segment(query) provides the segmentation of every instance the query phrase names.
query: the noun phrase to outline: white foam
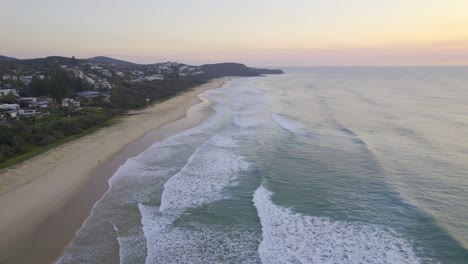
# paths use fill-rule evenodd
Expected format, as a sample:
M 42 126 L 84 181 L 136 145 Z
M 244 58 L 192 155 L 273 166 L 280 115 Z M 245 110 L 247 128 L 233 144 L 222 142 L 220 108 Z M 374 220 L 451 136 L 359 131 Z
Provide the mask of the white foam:
M 242 128 L 247 128 L 255 126 L 257 126 L 264 123 L 264 121 L 254 116 L 236 115 L 234 118 L 234 124 Z
M 147 251 L 146 239 L 144 235 L 141 231 L 135 234 L 128 235 L 124 236 L 119 234 L 118 228 L 114 225 L 114 230 L 118 236 L 117 239 L 119 246 L 119 253 L 120 263 L 141 263 L 144 261 Z
M 172 156 L 176 154 L 176 151 L 168 147 L 169 146 L 164 147 L 160 146 L 163 144 L 156 143 L 147 150 L 139 155 L 138 156 L 127 159 L 125 163 L 117 169 L 113 176 L 109 180 L 109 184 L 111 187 L 119 185 L 125 185 L 124 182 L 129 180 L 134 181 L 144 181 L 148 177 L 156 177 L 155 173 L 161 173 L 161 168 L 158 166 L 151 166 L 148 164 L 152 164 L 165 161 Z
M 239 114 L 248 115 L 252 114 L 267 113 L 271 113 L 272 110 L 270 106 L 262 104 L 255 103 L 251 103 L 243 107 L 239 112 Z
M 221 198 L 221 191 L 225 188 L 234 184 L 237 177 L 240 171 L 248 169 L 249 165 L 245 160 L 231 148 L 235 142 L 231 138 L 217 135 L 211 138 L 206 144 L 196 150 L 187 163 L 180 172 L 173 176 L 165 183 L 161 201 L 160 211 L 164 211 L 170 209 L 178 209 L 178 210 L 196 207 L 208 203 L 212 202 Z
M 142 222 L 148 248 L 146 262 L 147 264 L 160 263 L 259 263 L 258 255 L 256 248 L 259 242 L 260 236 L 259 232 L 252 227 L 238 226 L 217 226 L 210 224 L 205 225 L 198 223 L 191 223 L 183 225 L 175 224 L 172 222 L 180 216 L 180 212 L 160 212 L 157 207 L 147 206 L 139 204 L 139 206 L 142 216 Z
M 154 143 L 160 146 L 172 146 L 177 145 L 188 142 L 192 140 L 191 136 L 204 133 L 214 129 L 218 126 L 226 122 L 231 116 L 231 112 L 228 108 L 218 104 L 211 108 L 215 110 L 216 114 L 212 116 L 199 125 L 181 132 L 172 136 L 168 138 L 164 141 L 159 143 Z
M 273 121 L 275 122 L 283 128 L 291 132 L 292 133 L 300 135 L 305 135 L 306 133 L 305 126 L 286 117 L 279 114 L 273 114 L 272 117 Z
M 275 205 L 271 200 L 272 193 L 261 185 L 255 192 L 253 201 L 261 221 L 262 229 L 262 241 L 259 247 L 259 254 L 263 263 L 420 263 L 410 244 L 393 231 L 376 225 L 338 221 L 332 221 L 326 218 L 316 217 L 294 213 L 289 209 Z

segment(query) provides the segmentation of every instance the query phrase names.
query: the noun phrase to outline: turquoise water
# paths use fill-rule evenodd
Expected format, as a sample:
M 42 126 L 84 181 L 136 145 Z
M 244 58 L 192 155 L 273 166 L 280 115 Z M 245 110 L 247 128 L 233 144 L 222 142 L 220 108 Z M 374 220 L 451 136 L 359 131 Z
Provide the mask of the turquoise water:
M 110 189 L 95 206 L 92 213 L 58 263 L 205 263 L 468 263 L 468 138 L 468 68 L 459 67 L 423 68 L 289 68 L 286 74 L 259 78 L 234 78 L 222 87 L 203 94 L 214 103 L 215 114 L 200 125 L 156 143 L 140 155 L 128 160 L 109 181 Z

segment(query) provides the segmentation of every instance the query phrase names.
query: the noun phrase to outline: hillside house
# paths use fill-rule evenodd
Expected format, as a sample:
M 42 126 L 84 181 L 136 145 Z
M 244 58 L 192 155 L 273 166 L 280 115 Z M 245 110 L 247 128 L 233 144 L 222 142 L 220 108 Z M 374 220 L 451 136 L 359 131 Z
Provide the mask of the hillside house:
M 0 92 L 0 97 L 3 97 L 8 95 L 12 92 L 15 97 L 19 97 L 20 96 L 18 90 L 14 89 L 1 89 Z
M 62 107 L 67 107 L 71 106 L 79 108 L 80 106 L 80 102 L 77 100 L 67 98 L 63 98 L 65 99 L 62 99 Z
M 26 85 L 28 85 L 32 82 L 33 76 L 20 76 L 20 78 L 19 78 L 22 83 Z
M 21 107 L 17 104 L 0 104 L 0 110 L 15 111 L 16 111 Z

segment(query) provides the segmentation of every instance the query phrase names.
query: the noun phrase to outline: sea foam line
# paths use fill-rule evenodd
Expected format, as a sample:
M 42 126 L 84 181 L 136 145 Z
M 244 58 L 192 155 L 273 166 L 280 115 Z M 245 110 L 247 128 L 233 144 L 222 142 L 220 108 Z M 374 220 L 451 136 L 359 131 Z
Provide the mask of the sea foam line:
M 263 263 L 409 263 L 420 263 L 420 259 L 415 254 L 410 244 L 395 232 L 389 229 L 380 226 L 361 223 L 354 223 L 342 221 L 332 221 L 327 218 L 308 216 L 293 212 L 289 209 L 274 204 L 271 200 L 272 193 L 261 185 L 255 192 L 253 201 L 258 213 L 262 227 L 262 241 L 259 247 L 259 254 Z
M 274 113 L 272 116 L 273 121 L 279 125 L 286 130 L 294 134 L 301 135 L 305 135 L 306 133 L 305 126 L 282 115 Z
M 208 140 L 202 147 L 198 148 L 180 172 L 171 177 L 165 184 L 161 199 L 160 211 L 165 211 L 171 209 L 181 210 L 200 206 L 204 204 L 212 202 L 219 199 L 221 191 L 225 188 L 233 184 L 240 171 L 248 169 L 250 164 L 240 155 L 233 149 L 235 142 L 230 136 L 216 135 Z
M 213 263 L 217 258 L 222 259 L 224 263 L 236 263 L 257 257 L 256 253 L 249 251 L 252 247 L 250 236 L 254 237 L 250 231 L 242 232 L 216 232 L 210 228 L 195 225 L 191 228 L 177 227 L 173 222 L 182 216 L 185 210 L 201 206 L 223 198 L 222 192 L 225 188 L 233 185 L 240 172 L 249 168 L 250 164 L 235 150 L 236 142 L 231 136 L 218 134 L 213 136 L 202 146 L 196 150 L 182 169 L 165 183 L 160 208 L 139 204 L 139 208 L 142 218 L 143 231 L 145 235 L 148 247 L 148 252 L 146 263 Z M 230 253 L 226 255 L 222 248 L 228 247 Z M 236 238 L 240 239 L 245 242 L 240 243 Z M 220 239 L 223 235 L 225 239 Z

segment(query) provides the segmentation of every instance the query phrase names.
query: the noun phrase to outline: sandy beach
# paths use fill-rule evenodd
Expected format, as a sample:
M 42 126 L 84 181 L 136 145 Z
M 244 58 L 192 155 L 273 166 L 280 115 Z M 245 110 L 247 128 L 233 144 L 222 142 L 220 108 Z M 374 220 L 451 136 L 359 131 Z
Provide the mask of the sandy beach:
M 107 189 L 107 180 L 126 159 L 141 152 L 156 140 L 166 137 L 195 125 L 210 115 L 209 109 L 198 107 L 196 118 L 186 118 L 188 109 L 202 102 L 198 95 L 210 89 L 221 87 L 228 78 L 214 80 L 161 103 L 123 117 L 114 125 L 103 128 L 92 134 L 63 145 L 18 165 L 0 171 L 0 263 L 27 263 L 34 258 L 34 263 L 45 263 L 53 261 L 71 239 L 74 233 L 89 213 L 93 205 Z M 158 132 L 149 132 L 159 128 Z M 182 122 L 185 118 L 191 120 Z

